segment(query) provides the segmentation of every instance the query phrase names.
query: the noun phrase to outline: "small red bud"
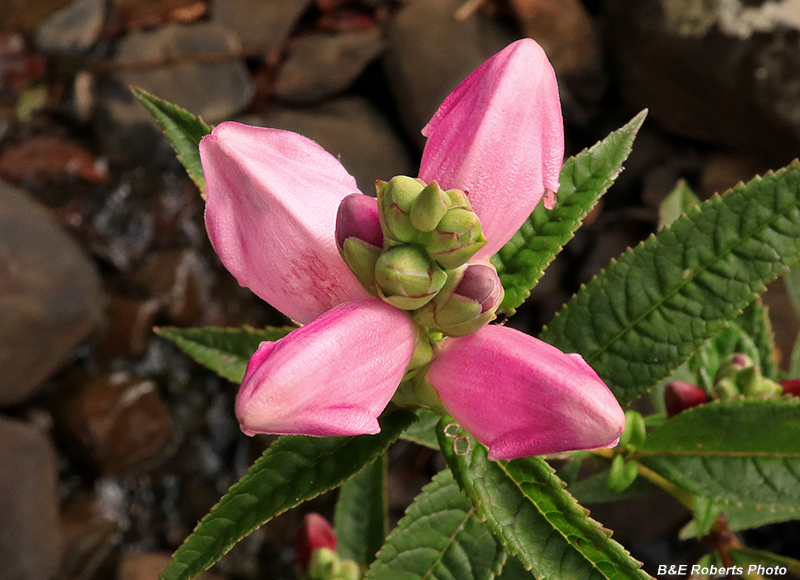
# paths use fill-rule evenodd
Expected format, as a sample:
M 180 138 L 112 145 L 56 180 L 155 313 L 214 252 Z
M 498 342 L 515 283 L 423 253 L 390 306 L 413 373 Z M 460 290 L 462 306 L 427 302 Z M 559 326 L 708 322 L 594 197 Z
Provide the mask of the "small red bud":
M 796 379 L 791 379 L 780 381 L 781 386 L 784 394 L 792 395 L 800 398 L 800 378 Z
M 670 418 L 688 409 L 709 402 L 709 396 L 698 386 L 682 381 L 672 381 L 666 385 L 665 392 L 665 404 L 668 416 Z
M 304 518 L 303 523 L 297 534 L 295 541 L 295 548 L 297 556 L 298 565 L 303 572 L 307 572 L 312 555 L 315 551 L 323 548 L 327 548 L 335 551 L 337 544 L 337 540 L 333 527 L 324 517 L 317 513 L 308 513 Z

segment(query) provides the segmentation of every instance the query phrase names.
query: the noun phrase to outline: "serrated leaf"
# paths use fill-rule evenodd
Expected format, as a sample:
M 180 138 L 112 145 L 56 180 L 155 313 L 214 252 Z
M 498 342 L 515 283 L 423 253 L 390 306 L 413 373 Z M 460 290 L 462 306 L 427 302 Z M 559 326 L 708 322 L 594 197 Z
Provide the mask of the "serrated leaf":
M 789 272 L 784 277 L 784 284 L 797 314 L 800 315 L 800 264 L 795 264 Z M 791 354 L 789 372 L 788 376 L 791 378 L 796 378 L 800 377 L 800 335 L 795 340 L 794 348 Z
M 435 476 L 429 485 L 425 487 L 389 536 L 385 545 L 367 575 L 366 580 L 492 580 L 499 571 L 505 559 L 505 551 L 483 523 L 475 516 L 473 506 L 461 493 L 450 471 L 444 470 Z
M 385 486 L 388 455 L 384 454 L 341 486 L 335 512 L 334 523 L 337 539 L 337 552 L 341 558 L 352 560 L 365 569 L 373 562 L 388 532 L 388 510 Z
M 531 580 L 535 576 L 528 570 L 526 570 L 524 566 L 517 557 L 509 554 L 501 573 L 496 580 Z
M 212 127 L 207 124 L 199 117 L 178 106 L 161 99 L 140 88 L 132 87 L 133 94 L 148 110 L 163 130 L 190 178 L 194 181 L 201 193 L 205 194 L 205 181 L 199 154 L 199 145 L 201 138 L 212 132 Z
M 472 502 L 478 514 L 503 544 L 538 578 L 580 578 L 584 580 L 623 580 L 651 578 L 617 542 L 610 539 L 610 534 L 597 522 L 588 517 L 588 512 L 564 489 L 564 485 L 544 459 L 536 457 L 494 462 L 488 460 L 488 451 L 449 418 L 443 418 L 437 430 L 442 451 L 461 488 Z
M 759 297 L 743 311 L 741 315 L 736 319 L 736 323 L 752 340 L 759 354 L 761 374 L 767 378 L 774 380 L 778 380 L 780 372 L 774 333 L 767 308 Z
M 419 420 L 410 426 L 401 436 L 401 438 L 435 450 L 439 450 L 438 440 L 436 434 L 436 428 L 441 416 L 432 411 L 421 409 L 416 411 Z
M 800 507 L 792 508 L 787 506 L 771 507 L 748 504 L 733 504 L 722 502 L 714 502 L 717 513 L 724 513 L 728 529 L 732 531 L 737 531 L 759 527 L 764 525 L 800 519 Z M 687 539 L 705 535 L 700 529 L 696 521 L 692 520 L 682 528 L 679 534 L 679 539 Z
M 709 403 L 686 410 L 649 434 L 646 443 L 633 454 L 640 462 L 682 488 L 711 500 L 754 509 L 786 508 L 795 510 L 800 504 L 800 400 L 788 396 L 775 399 L 739 399 Z
M 672 223 L 684 214 L 699 205 L 700 201 L 688 185 L 686 181 L 681 179 L 663 201 L 659 208 L 659 228 L 662 228 Z
M 590 148 L 567 160 L 562 168 L 556 206 L 553 210 L 546 210 L 541 203 L 518 231 L 491 260 L 497 269 L 505 290 L 505 297 L 499 309 L 511 316 L 524 301 L 548 265 L 572 237 L 586 216 L 622 171 L 622 164 L 630 153 L 634 139 L 647 114 L 645 109 L 637 115 L 627 124 Z
M 564 351 L 580 353 L 607 383 L 622 404 L 633 401 L 682 364 L 707 340 L 718 333 L 764 290 L 765 284 L 784 272 L 800 255 L 800 164 L 796 160 L 788 167 L 738 186 L 722 196 L 714 197 L 622 256 L 577 293 L 539 337 Z
M 246 474 L 223 497 L 174 554 L 171 562 L 160 576 L 160 580 L 191 580 L 218 561 L 235 543 L 274 517 L 299 504 L 341 484 L 382 454 L 417 417 L 409 411 L 396 411 L 381 418 L 381 433 L 374 435 L 317 438 L 304 436 L 282 436 L 257 460 Z
M 262 341 L 275 341 L 285 336 L 292 331 L 293 327 L 269 327 L 262 329 L 255 329 L 247 327 L 235 328 L 206 327 L 195 328 L 160 327 L 156 329 L 156 333 L 172 342 L 198 362 L 225 378 L 235 383 L 241 383 L 249 359 Z

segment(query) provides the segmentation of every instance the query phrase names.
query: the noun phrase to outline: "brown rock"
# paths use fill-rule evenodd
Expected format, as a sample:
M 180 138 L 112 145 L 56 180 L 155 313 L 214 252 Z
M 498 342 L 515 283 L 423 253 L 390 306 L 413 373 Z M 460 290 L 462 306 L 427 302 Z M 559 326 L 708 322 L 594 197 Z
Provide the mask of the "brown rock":
M 19 403 L 34 393 L 38 385 L 62 364 L 75 347 L 95 327 L 102 317 L 102 300 L 99 280 L 93 264 L 85 257 L 79 248 L 51 219 L 46 210 L 30 200 L 22 191 L 0 182 L 0 337 L 0 363 L 4 376 L 0 384 L 0 406 Z
M 384 48 L 380 33 L 376 28 L 336 34 L 318 32 L 298 37 L 291 41 L 287 50 L 288 56 L 278 72 L 275 88 L 276 95 L 284 101 L 302 103 L 317 101 L 342 91 L 350 86 L 372 60 L 376 58 Z
M 300 17 L 312 4 L 311 0 L 271 0 L 267 2 L 260 0 L 226 0 L 214 4 L 211 20 L 229 27 L 237 32 L 245 49 L 258 51 L 265 54 L 277 48 L 286 40 Z
M 108 301 L 106 309 L 107 322 L 104 333 L 97 342 L 96 352 L 101 356 L 110 357 L 118 356 L 131 357 L 139 357 L 145 355 L 150 339 L 153 335 L 153 324 L 160 307 L 159 301 L 154 299 L 144 300 L 139 300 L 116 296 L 111 296 Z
M 160 397 L 157 386 L 152 381 L 141 379 L 125 373 L 112 373 L 100 376 L 84 384 L 61 402 L 58 412 L 66 436 L 81 455 L 99 472 L 110 475 L 121 475 L 143 473 L 156 466 L 166 457 L 171 449 L 173 440 L 173 426 L 169 413 Z
M 0 157 L 0 177 L 16 183 L 32 179 L 40 179 L 45 180 L 62 177 L 76 177 L 92 183 L 105 183 L 108 179 L 108 169 L 105 161 L 98 159 L 75 142 L 52 135 L 41 135 L 24 141 L 18 145 L 6 148 Z
M 61 543 L 58 531 L 58 510 L 57 477 L 55 454 L 47 437 L 36 429 L 21 421 L 0 418 L 0 515 L 0 568 L 3 577 L 12 580 L 39 580 L 52 578 L 57 570 L 61 557 Z
M 64 555 L 61 568 L 65 580 L 103 580 L 114 577 L 122 536 L 123 519 L 121 490 L 111 485 L 100 485 L 98 493 L 69 501 L 61 509 L 61 534 L 63 539 Z

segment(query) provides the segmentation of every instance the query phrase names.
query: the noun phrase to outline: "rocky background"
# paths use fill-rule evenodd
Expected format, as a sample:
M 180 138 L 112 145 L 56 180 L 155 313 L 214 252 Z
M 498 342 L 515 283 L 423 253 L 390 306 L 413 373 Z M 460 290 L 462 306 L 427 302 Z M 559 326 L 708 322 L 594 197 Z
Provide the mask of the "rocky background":
M 269 443 L 269 437 L 244 438 L 231 412 L 235 387 L 200 368 L 152 333 L 153 325 L 282 325 L 282 317 L 236 284 L 211 251 L 202 222 L 203 202 L 150 118 L 126 88 L 134 84 L 199 114 L 210 123 L 231 119 L 297 131 L 312 138 L 339 157 L 366 192 L 378 178 L 415 173 L 424 139 L 419 131 L 449 91 L 485 59 L 515 39 L 528 35 L 544 46 L 559 76 L 570 155 L 593 143 L 646 107 L 651 111 L 624 172 L 591 219 L 554 264 L 512 324 L 535 333 L 577 288 L 614 257 L 655 230 L 659 203 L 682 178 L 703 198 L 792 160 L 800 150 L 800 0 L 778 0 L 200 0 L 3 0 L 0 20 L 0 574 L 12 580 L 152 580 L 203 515 Z M 592 510 L 651 571 L 660 563 L 691 563 L 701 547 L 675 539 L 688 514 L 662 497 L 649 496 L 616 507 L 596 506 Z M 290 543 L 302 515 L 293 511 L 273 521 L 240 544 L 207 575 L 206 579 L 291 579 L 294 556 Z M 436 453 L 400 443 L 392 451 L 390 504 L 396 518 L 441 463 Z M 783 353 L 790 352 L 798 328 L 780 281 L 767 293 Z M 751 545 L 797 557 L 797 525 L 765 527 L 747 535 Z M 303 506 L 330 514 L 334 493 Z

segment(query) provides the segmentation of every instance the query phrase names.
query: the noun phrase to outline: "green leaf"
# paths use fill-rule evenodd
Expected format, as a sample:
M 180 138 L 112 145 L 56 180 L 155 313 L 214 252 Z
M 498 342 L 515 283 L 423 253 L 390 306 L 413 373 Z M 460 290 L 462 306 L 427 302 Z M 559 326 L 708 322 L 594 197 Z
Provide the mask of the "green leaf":
M 191 580 L 218 561 L 235 543 L 274 517 L 297 505 L 341 484 L 384 453 L 388 447 L 417 418 L 412 412 L 397 411 L 381 418 L 381 432 L 376 435 L 319 438 L 302 436 L 282 436 L 258 459 L 247 473 L 223 497 L 175 553 L 169 565 L 160 576 L 160 580 Z
M 660 205 L 659 210 L 659 229 L 660 229 L 674 222 L 685 213 L 698 206 L 701 202 L 688 185 L 686 181 L 681 179 Z
M 783 522 L 800 519 L 800 507 L 794 508 L 783 506 L 779 508 L 773 507 L 756 506 L 749 504 L 736 505 L 719 501 L 710 500 L 712 504 L 711 508 L 718 513 L 724 513 L 729 531 L 736 531 L 754 528 L 769 524 Z M 687 539 L 705 535 L 706 531 L 701 529 L 697 521 L 692 520 L 680 531 L 679 539 Z
M 491 260 L 496 267 L 505 290 L 505 298 L 499 309 L 511 316 L 528 296 L 548 265 L 572 237 L 586 216 L 622 171 L 622 164 L 628 156 L 637 133 L 648 113 L 645 109 L 624 126 L 590 148 L 567 160 L 562 167 L 556 207 L 549 211 L 540 203 L 520 229 Z
M 795 264 L 789 272 L 784 277 L 784 282 L 787 292 L 798 315 L 800 315 L 800 264 Z M 788 376 L 791 378 L 800 378 L 800 335 L 795 340 L 793 351 L 791 355 L 789 372 Z
M 221 376 L 235 383 L 241 383 L 249 359 L 262 341 L 275 341 L 285 336 L 292 331 L 293 327 L 269 327 L 262 329 L 255 329 L 247 327 L 235 328 L 224 328 L 214 327 L 192 328 L 161 327 L 156 329 L 156 333 L 172 342 L 201 364 L 216 372 Z
M 415 500 L 388 539 L 368 573 L 366 580 L 492 580 L 499 571 L 505 559 L 504 550 L 487 528 L 475 515 L 473 506 L 461 493 L 450 471 L 444 470 L 435 476 Z
M 516 556 L 509 554 L 505 564 L 501 573 L 496 580 L 531 580 L 535 576 L 528 570 L 526 570 L 524 566 Z
M 597 473 L 585 478 L 569 483 L 567 489 L 574 498 L 582 504 L 593 503 L 608 503 L 628 499 L 657 491 L 659 489 L 642 477 L 636 478 L 634 482 L 622 492 L 612 492 L 607 485 L 609 473 L 605 472 Z
M 800 255 L 800 164 L 796 160 L 788 167 L 739 185 L 722 196 L 714 197 L 622 256 L 577 293 L 539 337 L 564 351 L 580 353 L 607 383 L 622 404 L 633 401 L 682 364 L 707 340 L 718 333 L 764 290 L 765 284 L 784 272 Z
M 775 399 L 739 399 L 710 403 L 686 410 L 649 434 L 646 443 L 633 454 L 640 462 L 682 488 L 711 500 L 756 510 L 795 509 L 800 506 L 800 399 L 788 396 Z
M 756 301 L 749 305 L 735 321 L 738 325 L 752 340 L 759 354 L 760 368 L 762 375 L 775 381 L 779 378 L 780 372 L 774 333 L 767 308 L 758 297 Z
M 484 519 L 493 533 L 538 578 L 580 578 L 584 580 L 621 580 L 650 578 L 621 546 L 610 538 L 610 532 L 588 517 L 588 510 L 580 506 L 564 488 L 564 484 L 542 458 L 534 457 L 496 462 L 488 461 L 488 451 L 449 418 L 443 418 L 438 427 L 438 436 L 443 453 L 460 486 L 475 506 L 478 516 Z
M 742 548 L 729 548 L 728 553 L 733 564 L 744 567 L 747 574 L 750 565 L 758 566 L 760 565 L 766 568 L 779 566 L 786 569 L 789 575 L 796 577 L 800 577 L 800 561 L 795 559 L 764 551 L 740 547 Z
M 388 457 L 384 454 L 341 486 L 335 512 L 334 523 L 337 539 L 337 553 L 344 559 L 353 560 L 365 569 L 373 562 L 377 553 L 380 549 L 388 532 L 388 510 L 385 486 Z
M 177 154 L 179 160 L 203 195 L 205 191 L 205 182 L 199 154 L 199 145 L 201 138 L 212 132 L 212 127 L 207 124 L 199 117 L 178 106 L 161 99 L 140 88 L 132 87 L 133 94 L 148 110 L 161 127 Z
M 436 434 L 436 428 L 441 416 L 432 411 L 421 409 L 416 411 L 419 420 L 410 426 L 401 436 L 401 438 L 435 450 L 439 450 L 438 440 Z

